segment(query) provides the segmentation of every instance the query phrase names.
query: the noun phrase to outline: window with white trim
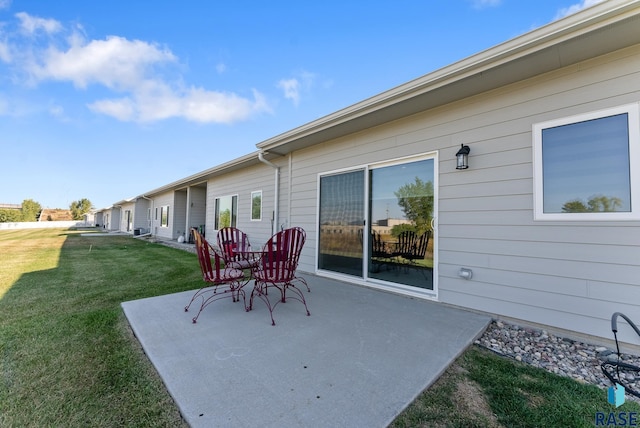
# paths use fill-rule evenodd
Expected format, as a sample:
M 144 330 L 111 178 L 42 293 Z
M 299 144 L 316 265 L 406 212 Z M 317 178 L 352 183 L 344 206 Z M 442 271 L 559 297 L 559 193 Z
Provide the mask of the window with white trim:
M 125 217 L 126 231 L 128 232 L 132 230 L 133 223 L 133 219 L 131 210 L 125 210 Z
M 533 125 L 534 151 L 534 194 L 535 200 L 534 215 L 536 220 L 640 220 L 640 185 L 638 171 L 640 167 L 640 120 L 638 104 L 631 104 L 605 110 L 539 123 Z
M 168 227 L 169 223 L 169 207 L 168 205 L 166 206 L 162 206 L 160 210 L 161 222 L 161 227 Z
M 261 220 L 262 214 L 262 191 L 252 191 L 251 194 L 251 221 L 257 221 Z
M 236 227 L 237 221 L 237 195 L 219 197 L 215 199 L 215 229 L 218 230 L 227 227 Z

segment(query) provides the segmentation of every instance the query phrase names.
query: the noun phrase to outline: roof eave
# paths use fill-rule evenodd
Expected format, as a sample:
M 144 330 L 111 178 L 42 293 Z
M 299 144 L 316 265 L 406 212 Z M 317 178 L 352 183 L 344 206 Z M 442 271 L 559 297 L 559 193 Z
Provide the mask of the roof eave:
M 609 0 L 552 23 L 377 95 L 257 144 L 260 150 L 282 155 L 306 147 L 399 119 L 503 86 L 561 68 L 623 48 L 640 43 L 640 0 Z
M 145 198 L 152 197 L 166 192 L 180 190 L 188 187 L 202 184 L 211 178 L 244 168 L 251 165 L 261 163 L 258 159 L 258 152 L 255 151 L 247 155 L 240 157 L 190 176 L 168 184 L 159 188 L 146 192 L 138 197 Z

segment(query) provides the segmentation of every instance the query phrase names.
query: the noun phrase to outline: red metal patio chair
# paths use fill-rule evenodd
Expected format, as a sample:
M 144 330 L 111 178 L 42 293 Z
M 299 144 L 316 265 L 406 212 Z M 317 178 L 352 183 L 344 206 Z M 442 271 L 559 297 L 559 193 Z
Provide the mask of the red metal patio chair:
M 247 234 L 234 227 L 226 227 L 219 230 L 217 234 L 217 242 L 224 258 L 225 264 L 231 267 L 241 269 L 250 269 L 256 266 L 259 260 L 255 256 L 255 254 L 252 250 Z
M 227 266 L 223 266 L 223 258 L 221 254 L 207 242 L 197 230 L 193 229 L 193 234 L 195 241 L 197 254 L 203 277 L 206 285 L 195 293 L 189 303 L 185 308 L 185 313 L 197 298 L 201 298 L 202 302 L 198 312 L 192 320 L 195 324 L 199 316 L 203 309 L 211 303 L 222 298 L 231 297 L 233 302 L 238 302 L 241 294 L 246 311 L 246 304 L 245 293 L 242 288 L 246 283 L 243 270 Z
M 260 260 L 253 273 L 255 283 L 250 298 L 249 309 L 252 309 L 254 296 L 258 297 L 263 300 L 269 309 L 272 323 L 274 325 L 273 311 L 280 302 L 285 303 L 288 297 L 300 301 L 305 307 L 308 317 L 310 314 L 302 291 L 293 284 L 297 281 L 308 287 L 305 279 L 295 276 L 301 252 L 306 239 L 306 233 L 302 228 L 294 227 L 274 234 L 265 245 Z M 267 293 L 269 287 L 276 287 L 279 291 L 278 301 L 272 304 Z M 288 290 L 292 293 L 287 294 Z

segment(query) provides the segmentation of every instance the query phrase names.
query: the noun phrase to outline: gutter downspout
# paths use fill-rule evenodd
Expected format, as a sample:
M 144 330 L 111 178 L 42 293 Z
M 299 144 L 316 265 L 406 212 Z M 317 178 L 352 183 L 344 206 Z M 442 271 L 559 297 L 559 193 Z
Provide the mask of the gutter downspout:
M 259 161 L 268 165 L 275 169 L 275 178 L 274 205 L 274 221 L 272 227 L 272 235 L 276 233 L 278 229 L 279 225 L 279 197 L 280 167 L 269 161 L 264 158 L 264 153 L 259 151 L 258 156 Z

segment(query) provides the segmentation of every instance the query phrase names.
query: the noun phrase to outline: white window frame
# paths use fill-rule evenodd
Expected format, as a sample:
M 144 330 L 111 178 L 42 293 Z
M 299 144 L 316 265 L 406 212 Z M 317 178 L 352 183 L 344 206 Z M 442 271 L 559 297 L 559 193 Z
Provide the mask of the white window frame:
M 169 205 L 164 205 L 166 206 L 161 206 L 160 213 L 160 227 L 164 228 L 169 227 Z M 165 212 L 166 214 L 166 224 L 165 221 Z
M 127 232 L 131 231 L 133 228 L 133 220 L 132 211 L 130 210 L 125 210 L 124 214 L 126 226 L 125 227 Z
M 261 221 L 262 219 L 262 190 L 257 190 L 259 191 L 253 191 L 251 192 L 250 203 L 250 220 L 253 221 Z M 260 196 L 260 209 L 259 216 L 256 218 L 253 217 L 253 201 L 256 196 Z
M 238 194 L 231 194 L 227 195 L 216 197 L 214 201 L 214 224 L 215 230 L 219 230 L 219 214 L 220 200 L 224 198 L 232 198 L 232 211 L 234 206 L 236 210 L 235 217 L 233 211 L 231 213 L 230 223 L 231 227 L 237 227 L 238 218 L 239 214 L 239 199 Z M 235 198 L 235 203 L 234 205 L 233 198 Z
M 639 103 L 634 103 L 573 116 L 538 123 L 533 125 L 534 207 L 534 220 L 539 221 L 599 221 L 640 220 L 640 180 L 640 141 L 640 124 Z M 626 113 L 628 118 L 629 152 L 629 161 L 631 210 L 626 212 L 551 213 L 544 213 L 543 196 L 542 131 L 545 129 L 609 117 Z M 571 158 L 566 160 L 571 163 Z

